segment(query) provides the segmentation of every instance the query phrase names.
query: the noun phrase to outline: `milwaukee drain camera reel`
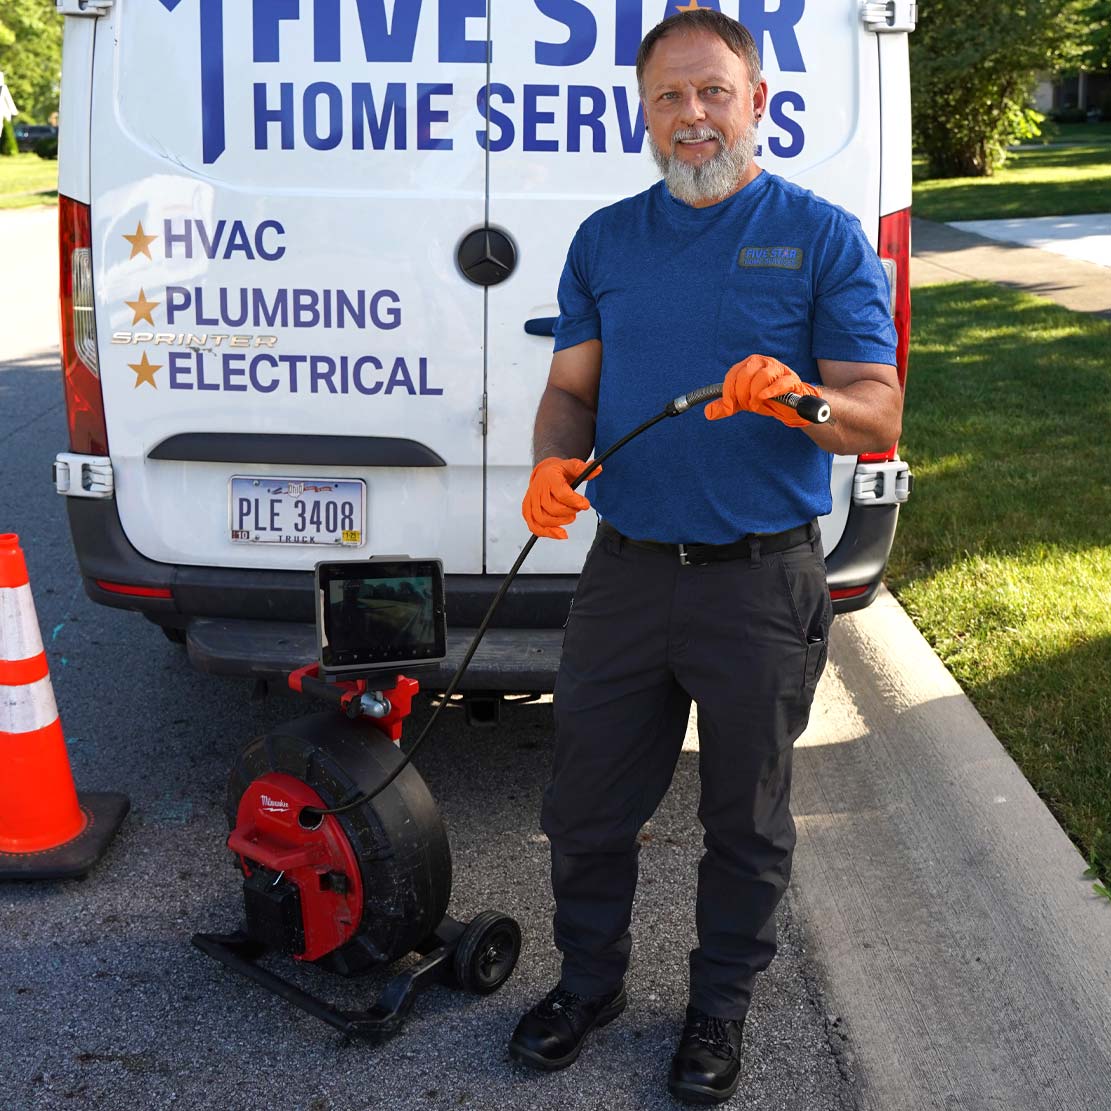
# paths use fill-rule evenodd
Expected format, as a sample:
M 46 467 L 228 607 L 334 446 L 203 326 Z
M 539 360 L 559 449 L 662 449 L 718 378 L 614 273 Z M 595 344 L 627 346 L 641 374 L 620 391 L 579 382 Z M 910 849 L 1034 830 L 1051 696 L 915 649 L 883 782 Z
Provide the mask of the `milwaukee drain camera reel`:
M 354 1038 L 377 1041 L 397 1031 L 418 990 L 435 982 L 448 982 L 478 994 L 489 994 L 509 979 L 520 952 L 521 933 L 515 919 L 493 911 L 482 912 L 465 925 L 447 915 L 452 869 L 446 831 L 434 801 L 418 772 L 402 757 L 397 744 L 419 684 L 398 669 L 440 662 L 446 655 L 443 573 L 439 560 L 390 559 L 318 565 L 316 575 L 319 662 L 294 671 L 287 680 L 294 691 L 332 702 L 337 709 L 303 716 L 251 741 L 240 754 L 228 781 L 226 809 L 231 829 L 227 842 L 243 874 L 244 925 L 237 934 L 195 934 L 193 943 L 220 962 Z M 350 977 L 389 963 L 414 950 L 423 958 L 391 980 L 366 1012 L 338 1011 L 256 963 L 266 953 L 282 954 Z

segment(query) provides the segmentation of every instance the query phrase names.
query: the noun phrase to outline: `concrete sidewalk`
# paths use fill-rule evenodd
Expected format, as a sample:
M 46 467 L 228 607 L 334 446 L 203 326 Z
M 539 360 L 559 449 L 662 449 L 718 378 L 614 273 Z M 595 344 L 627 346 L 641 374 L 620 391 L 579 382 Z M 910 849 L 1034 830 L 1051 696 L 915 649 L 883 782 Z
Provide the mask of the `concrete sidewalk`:
M 911 286 L 968 280 L 987 280 L 1048 298 L 1071 310 L 1095 313 L 1111 318 L 1111 269 L 1083 261 L 1067 258 L 1041 249 L 1002 242 L 943 224 L 916 218 L 912 222 Z
M 1111 905 L 1093 894 L 1082 857 L 897 602 L 884 590 L 870 608 L 834 622 L 829 670 L 821 685 L 811 726 L 796 748 L 793 806 L 799 837 L 792 888 L 813 955 L 827 976 L 826 1003 L 840 1009 L 827 1020 L 831 1041 L 844 1045 L 864 1111 L 1050 1111 L 1087 1111 L 1111 1106 Z

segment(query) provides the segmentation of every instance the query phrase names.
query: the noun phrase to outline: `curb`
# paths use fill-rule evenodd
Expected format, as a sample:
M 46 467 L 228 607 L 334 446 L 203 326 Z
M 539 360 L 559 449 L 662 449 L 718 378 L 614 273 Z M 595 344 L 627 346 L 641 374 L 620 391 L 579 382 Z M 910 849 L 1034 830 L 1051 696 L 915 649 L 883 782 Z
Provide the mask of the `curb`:
M 829 668 L 820 688 L 811 727 L 797 744 L 793 804 L 799 836 L 795 862 L 795 903 L 847 1029 L 864 1108 L 870 1111 L 971 1108 L 1052 1109 L 1107 1106 L 1111 1071 L 1111 907 L 1092 893 L 1080 854 L 894 598 L 884 588 L 871 607 L 835 621 Z

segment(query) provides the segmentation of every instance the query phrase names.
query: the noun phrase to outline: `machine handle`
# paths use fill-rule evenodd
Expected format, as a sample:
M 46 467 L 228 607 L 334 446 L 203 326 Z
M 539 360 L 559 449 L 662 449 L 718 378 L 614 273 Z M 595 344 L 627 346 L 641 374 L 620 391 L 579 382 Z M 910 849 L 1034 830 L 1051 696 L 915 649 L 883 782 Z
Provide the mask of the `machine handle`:
M 306 675 L 301 679 L 301 688 L 303 692 L 338 706 L 349 718 L 356 718 L 361 714 L 361 708 L 357 693 L 353 693 L 348 687 L 327 683 L 315 677 Z
M 793 409 L 802 417 L 811 423 L 820 424 L 828 422 L 830 418 L 830 409 L 828 403 L 818 396 L 787 393 L 772 399 Z M 684 412 L 692 406 L 707 401 L 714 400 L 722 396 L 724 383 L 717 383 L 701 387 L 674 399 L 667 407 L 667 415 L 672 416 Z

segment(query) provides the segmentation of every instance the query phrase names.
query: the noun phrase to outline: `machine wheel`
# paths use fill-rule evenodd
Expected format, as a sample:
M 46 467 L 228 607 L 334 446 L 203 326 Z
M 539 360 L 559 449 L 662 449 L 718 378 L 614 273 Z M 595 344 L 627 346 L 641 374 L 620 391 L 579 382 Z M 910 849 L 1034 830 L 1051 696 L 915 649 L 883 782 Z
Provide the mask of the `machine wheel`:
M 458 943 L 454 954 L 453 967 L 457 981 L 463 989 L 482 995 L 492 993 L 502 986 L 514 970 L 521 950 L 521 932 L 518 923 L 511 917 L 488 909 L 480 913 L 469 923 Z
M 360 922 L 350 941 L 314 962 L 341 975 L 354 976 L 403 956 L 434 931 L 446 914 L 451 890 L 451 860 L 446 832 L 434 800 L 419 773 L 410 764 L 387 789 L 366 804 L 336 817 L 358 860 L 364 900 Z M 295 777 L 313 789 L 331 807 L 379 784 L 403 758 L 397 746 L 365 723 L 350 721 L 330 710 L 293 720 L 251 741 L 240 754 L 229 776 L 225 807 L 230 829 L 235 826 L 239 802 L 248 786 L 262 775 L 278 771 Z

